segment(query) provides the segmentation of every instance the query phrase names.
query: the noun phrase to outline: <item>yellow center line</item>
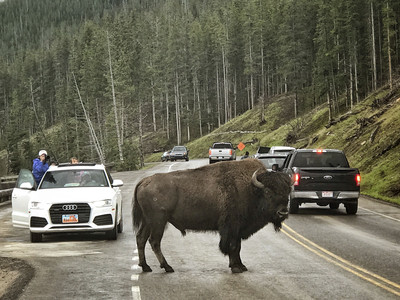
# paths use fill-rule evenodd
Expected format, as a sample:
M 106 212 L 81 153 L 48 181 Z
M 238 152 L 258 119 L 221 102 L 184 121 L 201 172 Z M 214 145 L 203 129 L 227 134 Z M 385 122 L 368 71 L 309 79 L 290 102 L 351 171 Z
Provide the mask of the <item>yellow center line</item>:
M 352 263 L 340 257 L 309 240 L 295 231 L 285 224 L 282 226 L 287 230 L 282 229 L 282 232 L 290 238 L 305 248 L 323 258 L 328 261 L 365 280 L 390 292 L 400 297 L 400 292 L 394 289 L 400 289 L 400 285 L 393 282 L 385 278 L 367 270 Z M 295 237 L 288 232 L 286 230 L 299 237 L 307 243 L 310 245 L 306 244 Z M 393 288 L 387 286 L 377 281 L 370 277 L 374 277 L 375 278 L 393 287 Z M 371 276 L 368 277 L 361 273 L 362 272 Z M 359 273 L 356 270 L 360 271 Z M 318 249 L 319 251 L 315 250 Z M 331 256 L 332 258 L 328 257 Z

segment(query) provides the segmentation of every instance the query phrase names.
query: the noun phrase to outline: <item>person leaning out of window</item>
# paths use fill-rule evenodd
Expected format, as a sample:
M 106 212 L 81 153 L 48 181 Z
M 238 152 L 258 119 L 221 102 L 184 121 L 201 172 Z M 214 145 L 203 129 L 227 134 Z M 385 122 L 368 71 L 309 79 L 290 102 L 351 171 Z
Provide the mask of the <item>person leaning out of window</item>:
M 38 158 L 34 158 L 33 163 L 32 172 L 37 185 L 39 184 L 43 176 L 49 167 L 48 163 L 46 162 L 49 160 L 49 156 L 48 156 L 46 151 L 44 150 L 40 150 L 38 154 Z

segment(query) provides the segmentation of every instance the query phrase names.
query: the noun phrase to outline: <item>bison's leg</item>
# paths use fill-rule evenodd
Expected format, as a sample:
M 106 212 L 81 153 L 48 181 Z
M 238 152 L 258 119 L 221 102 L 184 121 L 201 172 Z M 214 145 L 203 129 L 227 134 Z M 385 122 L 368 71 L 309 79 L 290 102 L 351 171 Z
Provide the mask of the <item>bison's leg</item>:
M 152 272 L 152 270 L 148 264 L 147 264 L 145 256 L 145 247 L 146 243 L 149 238 L 150 234 L 150 230 L 149 226 L 144 223 L 146 222 L 142 222 L 136 234 L 136 238 L 138 251 L 139 259 L 139 263 L 138 265 L 142 267 L 142 271 L 145 272 Z
M 174 272 L 173 268 L 168 264 L 165 258 L 162 253 L 161 248 L 161 239 L 162 239 L 166 223 L 167 223 L 165 218 L 165 221 L 163 221 L 159 220 L 157 227 L 152 227 L 149 241 L 154 252 L 160 264 L 160 267 L 165 269 L 166 272 Z
M 246 266 L 242 263 L 240 256 L 241 244 L 241 239 L 239 238 L 234 239 L 232 238 L 230 242 L 229 253 L 229 266 L 231 269 L 232 273 L 241 273 L 247 270 Z

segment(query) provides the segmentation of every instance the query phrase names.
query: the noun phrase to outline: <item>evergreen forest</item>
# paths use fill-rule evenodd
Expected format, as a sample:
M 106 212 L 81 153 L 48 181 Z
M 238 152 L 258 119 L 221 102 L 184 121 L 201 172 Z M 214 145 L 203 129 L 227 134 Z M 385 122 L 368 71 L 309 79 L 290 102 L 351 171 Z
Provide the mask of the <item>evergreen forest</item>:
M 142 166 L 147 153 L 186 143 L 208 134 L 249 110 L 260 109 L 259 123 L 268 123 L 262 109 L 281 95 L 290 95 L 291 100 L 286 113 L 294 119 L 325 103 L 328 107 L 327 125 L 340 114 L 350 111 L 369 94 L 383 86 L 394 87 L 400 71 L 400 1 L 396 0 L 219 0 L 4 0 L 0 5 L 0 154 L 6 158 L 6 173 L 17 173 L 20 168 L 30 168 L 32 160 L 40 149 L 47 149 L 51 158 L 60 162 L 68 161 L 71 156 L 76 156 L 82 161 L 94 161 L 113 164 L 120 170 L 133 170 Z

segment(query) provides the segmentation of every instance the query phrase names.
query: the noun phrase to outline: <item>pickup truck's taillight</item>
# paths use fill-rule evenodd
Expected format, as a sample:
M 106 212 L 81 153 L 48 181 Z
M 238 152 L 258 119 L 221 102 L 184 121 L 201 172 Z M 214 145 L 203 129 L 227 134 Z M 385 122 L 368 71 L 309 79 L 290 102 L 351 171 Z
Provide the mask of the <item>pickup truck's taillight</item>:
M 294 173 L 293 176 L 293 184 L 294 186 L 298 186 L 299 184 L 300 177 L 299 173 Z
M 209 149 L 209 155 L 211 155 L 211 149 Z
M 356 182 L 356 185 L 359 186 L 360 186 L 361 179 L 361 175 L 359 174 L 357 174 L 355 178 Z
M 229 151 L 230 155 L 234 154 L 233 153 L 233 150 L 231 148 Z

